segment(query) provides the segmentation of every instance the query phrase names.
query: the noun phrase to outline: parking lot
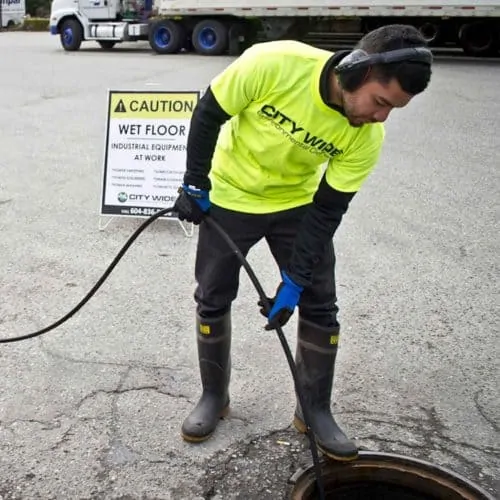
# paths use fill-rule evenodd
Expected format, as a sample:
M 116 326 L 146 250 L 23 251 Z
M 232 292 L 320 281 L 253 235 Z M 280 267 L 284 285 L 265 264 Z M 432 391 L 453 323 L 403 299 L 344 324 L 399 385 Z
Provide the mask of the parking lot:
M 430 461 L 467 477 L 495 495 L 500 495 L 499 211 L 500 191 L 499 159 L 500 63 L 439 58 L 430 89 L 403 110 L 395 111 L 387 123 L 387 142 L 380 164 L 357 197 L 336 236 L 339 302 L 343 332 L 335 385 L 335 412 L 344 427 L 366 449 L 393 452 Z M 289 368 L 275 333 L 265 331 L 254 288 L 244 272 L 234 311 L 232 414 L 221 423 L 213 438 L 202 445 L 189 445 L 180 438 L 180 423 L 197 400 L 200 388 L 194 337 L 194 259 L 197 234 L 189 238 L 175 221 L 157 221 L 138 239 L 100 290 L 77 315 L 46 336 L 0 347 L 0 499 L 180 499 L 285 498 L 288 477 L 309 460 L 307 440 L 290 427 L 295 401 Z M 0 33 L 1 80 L 0 85 L 0 338 L 37 331 L 63 316 L 83 298 L 142 220 L 117 217 L 103 230 L 99 230 L 107 90 L 200 90 L 231 61 L 231 57 L 157 56 L 145 44 L 119 47 L 107 53 L 91 42 L 75 53 L 63 53 L 58 40 L 46 33 Z M 272 295 L 280 277 L 266 245 L 259 245 L 248 258 L 265 290 Z M 295 350 L 295 318 L 284 328 L 291 348 Z

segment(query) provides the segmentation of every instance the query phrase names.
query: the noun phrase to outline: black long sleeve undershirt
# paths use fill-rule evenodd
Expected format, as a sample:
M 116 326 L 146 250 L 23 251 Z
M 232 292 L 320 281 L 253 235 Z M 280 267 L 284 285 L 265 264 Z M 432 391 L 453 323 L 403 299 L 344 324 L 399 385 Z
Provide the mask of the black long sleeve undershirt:
M 313 201 L 303 219 L 294 243 L 291 258 L 286 268 L 287 274 L 298 284 L 305 287 L 311 284 L 314 267 L 320 259 L 327 245 L 334 235 L 355 193 L 346 193 L 335 190 L 327 183 L 324 175 L 314 196 Z
M 314 267 L 320 258 L 327 244 L 333 237 L 351 200 L 355 193 L 344 193 L 331 188 L 323 177 L 314 196 L 313 201 L 304 218 L 296 238 L 291 258 L 286 270 L 290 277 L 297 283 L 303 286 L 307 286 L 311 283 Z M 221 126 L 232 117 L 221 108 L 209 87 L 204 95 L 200 100 L 193 114 L 187 144 L 187 168 L 184 177 L 184 183 L 203 189 L 211 190 L 211 185 L 208 175 Z
M 215 98 L 209 86 L 207 91 L 199 101 L 193 113 L 190 125 L 190 129 L 187 141 L 187 148 L 186 171 L 184 177 L 184 184 L 193 185 L 201 189 L 210 190 L 211 184 L 208 175 L 211 165 L 212 158 L 216 145 L 221 126 L 232 117 L 221 108 L 221 107 Z

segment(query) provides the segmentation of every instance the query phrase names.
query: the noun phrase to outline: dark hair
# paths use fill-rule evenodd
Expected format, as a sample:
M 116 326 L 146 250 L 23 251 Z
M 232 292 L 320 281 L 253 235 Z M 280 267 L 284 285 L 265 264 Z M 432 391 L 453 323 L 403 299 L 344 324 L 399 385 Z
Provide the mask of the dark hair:
M 380 27 L 366 34 L 357 44 L 356 48 L 361 49 L 370 54 L 384 52 L 404 48 L 423 47 L 427 47 L 427 42 L 418 29 L 410 25 L 395 24 Z M 396 78 L 403 91 L 411 95 L 415 95 L 424 91 L 427 87 L 429 83 L 431 75 L 431 66 L 422 62 L 409 61 L 386 64 L 382 64 L 374 65 L 371 69 L 371 77 L 379 81 L 387 83 L 394 78 Z

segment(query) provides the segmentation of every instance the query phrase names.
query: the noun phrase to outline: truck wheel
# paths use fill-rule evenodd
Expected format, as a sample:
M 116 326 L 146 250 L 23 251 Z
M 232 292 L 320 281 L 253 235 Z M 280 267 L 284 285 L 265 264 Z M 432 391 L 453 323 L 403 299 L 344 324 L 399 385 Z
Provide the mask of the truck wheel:
M 429 21 L 421 24 L 418 28 L 421 34 L 425 39 L 427 43 L 431 46 L 435 46 L 439 44 L 441 39 L 441 31 L 438 23 L 433 22 Z
M 472 22 L 461 26 L 459 30 L 458 36 L 460 44 L 465 54 L 469 56 L 479 57 L 484 56 L 494 55 L 498 47 L 498 38 L 492 25 L 485 22 Z
M 115 46 L 116 42 L 107 40 L 100 40 L 102 41 L 98 41 L 98 43 L 104 51 L 105 50 L 110 50 Z
M 224 24 L 216 20 L 202 20 L 195 27 L 192 34 L 192 43 L 196 52 L 203 55 L 219 55 L 225 52 L 228 47 L 228 29 Z
M 62 22 L 60 30 L 60 38 L 62 46 L 66 51 L 75 51 L 79 49 L 83 40 L 83 31 L 81 25 L 77 20 L 73 19 L 68 19 Z
M 171 54 L 179 52 L 186 40 L 186 35 L 183 26 L 176 22 L 168 20 L 158 20 L 151 23 L 148 37 L 151 48 L 156 52 L 160 54 Z

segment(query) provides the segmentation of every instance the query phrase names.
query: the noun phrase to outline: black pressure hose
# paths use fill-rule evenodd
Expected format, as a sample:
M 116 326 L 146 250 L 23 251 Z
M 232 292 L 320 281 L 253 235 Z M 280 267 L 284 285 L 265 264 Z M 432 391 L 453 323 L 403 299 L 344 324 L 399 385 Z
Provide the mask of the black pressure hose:
M 99 289 L 138 236 L 153 222 L 160 217 L 174 211 L 174 206 L 160 210 L 150 217 L 138 227 L 115 257 L 101 277 L 83 299 L 67 314 L 49 326 L 35 332 L 19 336 L 4 339 L 0 339 L 0 343 L 11 343 L 29 339 L 42 335 L 58 327 L 79 311 Z M 297 396 L 303 411 L 304 421 L 310 444 L 310 448 L 315 472 L 319 500 L 325 500 L 325 493 L 315 436 L 310 425 L 309 408 L 306 404 L 303 391 L 299 381 L 295 363 L 282 329 L 279 325 L 276 330 L 287 359 L 292 375 Z M 208 214 L 205 218 L 205 222 L 214 228 L 227 243 L 230 248 L 237 256 L 257 291 L 259 296 L 267 311 L 270 312 L 270 304 L 264 291 L 254 272 L 244 256 L 222 227 Z

